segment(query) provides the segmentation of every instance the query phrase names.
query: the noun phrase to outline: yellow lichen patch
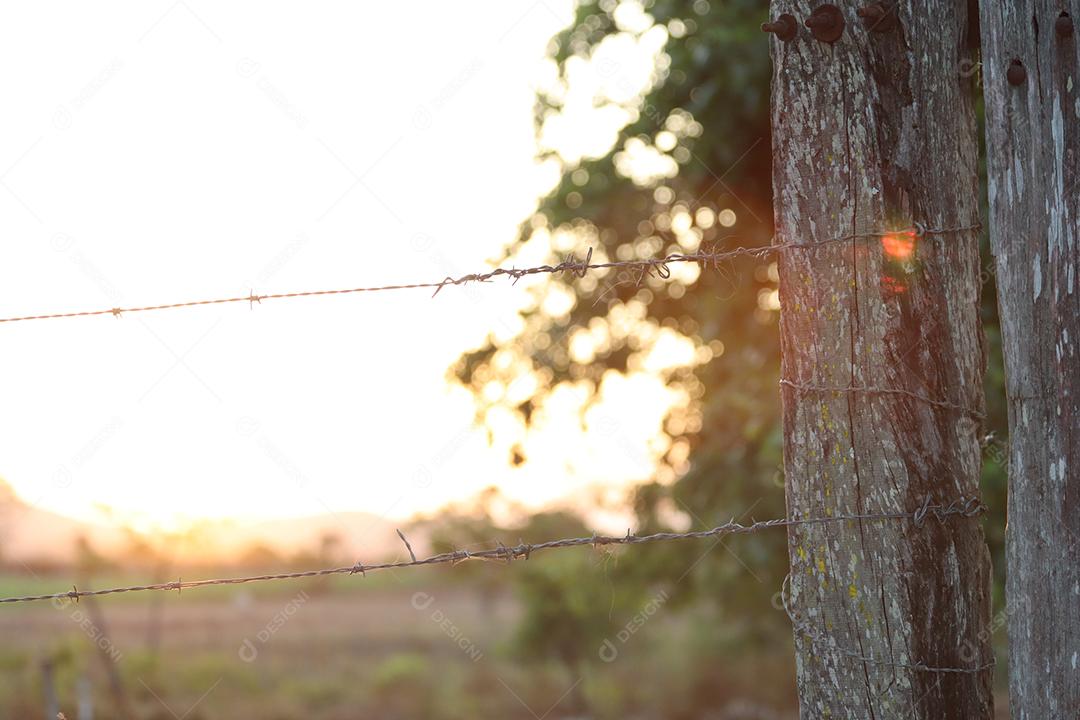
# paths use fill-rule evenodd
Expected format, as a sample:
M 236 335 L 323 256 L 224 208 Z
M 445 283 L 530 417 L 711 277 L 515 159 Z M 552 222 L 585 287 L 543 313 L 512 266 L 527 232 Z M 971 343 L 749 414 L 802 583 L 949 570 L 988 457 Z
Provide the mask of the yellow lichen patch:
M 806 553 L 803 547 L 799 546 L 797 549 L 797 554 L 800 560 L 805 561 L 807 557 Z
M 855 585 L 851 584 L 849 587 L 849 596 L 854 600 L 858 595 L 858 591 Z
M 826 568 L 825 564 L 824 559 L 818 558 L 817 564 L 818 570 L 822 573 L 826 573 Z

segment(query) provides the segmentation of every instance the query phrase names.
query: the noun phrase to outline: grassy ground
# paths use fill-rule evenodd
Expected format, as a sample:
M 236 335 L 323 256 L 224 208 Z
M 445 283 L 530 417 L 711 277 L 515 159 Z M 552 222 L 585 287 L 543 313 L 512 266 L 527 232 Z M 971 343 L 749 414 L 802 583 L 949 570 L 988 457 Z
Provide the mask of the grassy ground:
M 684 608 L 660 611 L 626 641 L 616 639 L 618 657 L 606 663 L 598 653 L 577 669 L 513 652 L 511 639 L 521 611 L 511 594 L 486 595 L 475 585 L 457 582 L 453 575 L 436 569 L 420 573 L 394 573 L 199 589 L 183 592 L 132 593 L 105 597 L 95 603 L 43 602 L 0 606 L 0 718 L 43 718 L 46 710 L 43 663 L 50 662 L 60 711 L 76 720 L 79 682 L 92 687 L 96 718 L 124 717 L 108 682 L 114 669 L 131 717 L 146 720 L 209 720 L 219 718 L 390 718 L 464 719 L 655 718 L 727 720 L 776 720 L 796 717 L 790 645 L 757 652 L 725 643 L 725 632 L 706 611 Z M 0 575 L 0 596 L 63 591 L 71 576 L 35 577 L 21 573 Z M 145 578 L 99 577 L 95 587 L 130 584 Z M 998 695 L 998 718 L 1007 718 L 1007 698 Z
M 575 671 L 551 661 L 533 661 L 510 652 L 510 639 L 520 609 L 509 595 L 488 596 L 435 572 L 336 578 L 322 584 L 302 581 L 166 593 L 135 593 L 98 599 L 104 629 L 88 603 L 38 603 L 0 606 L 0 718 L 44 717 L 43 661 L 50 660 L 61 711 L 75 720 L 79 679 L 92 683 L 97 718 L 119 717 L 105 668 L 115 667 L 134 718 L 198 720 L 217 718 L 444 718 L 693 717 L 767 719 L 792 717 L 791 663 L 786 649 L 774 658 L 734 658 L 728 667 L 702 667 L 685 649 L 701 642 L 690 613 L 659 614 L 623 645 L 615 662 L 593 661 Z M 0 596 L 63 591 L 67 577 L 0 576 Z M 135 578 L 101 577 L 94 585 L 126 584 Z M 154 612 L 160 613 L 159 638 L 153 640 Z

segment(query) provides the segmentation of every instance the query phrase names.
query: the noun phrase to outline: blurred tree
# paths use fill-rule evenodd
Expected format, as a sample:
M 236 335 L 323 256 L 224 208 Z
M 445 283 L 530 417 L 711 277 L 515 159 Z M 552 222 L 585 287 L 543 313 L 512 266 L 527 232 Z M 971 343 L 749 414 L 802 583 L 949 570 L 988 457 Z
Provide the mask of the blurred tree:
M 512 535 L 495 518 L 507 510 L 517 512 L 513 505 L 507 506 L 497 487 L 488 487 L 463 505 L 452 505 L 442 510 L 434 517 L 418 521 L 413 524 L 429 534 L 431 548 L 434 553 L 445 553 L 463 550 L 490 548 L 499 540 L 507 542 Z M 459 582 L 476 591 L 483 613 L 491 616 L 495 610 L 495 601 L 505 589 L 504 575 L 483 563 L 464 563 L 451 572 L 448 579 L 452 582 Z
M 3 552 L 8 540 L 9 516 L 14 514 L 17 506 L 17 499 L 12 488 L 1 476 L 0 478 L 0 566 L 2 566 L 4 557 Z
M 620 565 L 612 552 L 599 557 L 594 553 L 576 551 L 546 562 L 525 563 L 515 576 L 517 593 L 523 605 L 523 615 L 514 638 L 513 649 L 529 660 L 550 659 L 563 666 L 574 683 L 567 711 L 579 713 L 586 709 L 589 668 L 599 660 L 610 662 L 617 657 L 620 647 L 627 640 L 619 638 L 619 631 L 638 617 L 642 625 L 647 618 L 642 609 L 650 605 L 646 585 L 628 571 L 631 565 Z M 565 512 L 547 512 L 533 515 L 521 530 L 521 535 L 529 542 L 556 537 L 579 537 L 588 535 L 589 531 L 577 515 Z M 666 594 L 658 595 L 654 605 L 659 606 L 666 600 Z
M 75 539 L 75 566 L 80 576 L 91 577 L 114 568 L 114 564 L 94 548 L 87 536 L 79 534 Z
M 536 124 L 541 159 L 558 165 L 561 179 L 524 224 L 503 260 L 526 254 L 555 261 L 593 249 L 593 262 L 663 256 L 668 253 L 769 244 L 772 233 L 771 164 L 768 106 L 771 69 L 768 41 L 758 29 L 769 9 L 757 0 L 582 0 L 571 23 L 548 46 L 554 80 L 537 93 Z M 780 411 L 777 271 L 771 259 L 741 261 L 717 268 L 672 264 L 670 278 L 600 270 L 583 277 L 555 277 L 534 288 L 534 301 L 523 313 L 523 330 L 513 343 L 489 342 L 459 359 L 452 374 L 477 397 L 479 420 L 510 408 L 529 428 L 556 387 L 569 383 L 586 389 L 593 403 L 609 373 L 638 374 L 660 340 L 673 334 L 690 341 L 696 349 L 692 363 L 658 371 L 683 398 L 666 416 L 664 428 L 671 441 L 651 483 L 639 487 L 632 498 L 640 532 L 667 529 L 676 516 L 699 528 L 732 518 L 775 517 L 784 514 Z M 782 612 L 762 611 L 787 572 L 785 536 L 779 532 L 724 540 L 725 552 L 704 552 L 718 544 L 663 544 L 638 548 L 629 571 L 653 580 L 669 580 L 673 605 L 703 595 L 712 599 L 727 626 L 739 626 L 746 641 L 790 641 L 789 625 Z M 559 147 L 558 137 L 578 140 L 586 128 L 577 115 L 568 131 L 574 80 L 591 74 L 598 87 L 593 103 L 595 116 L 626 119 L 609 144 L 590 154 Z M 991 354 L 987 427 L 1004 434 L 994 299 L 991 282 L 983 304 Z M 987 534 L 996 559 L 1000 557 L 1002 471 L 989 462 Z M 622 48 L 654 49 L 649 77 L 640 80 Z M 522 398 L 517 378 L 534 375 L 536 390 Z M 505 389 L 493 402 L 492 385 Z
M 757 1 L 658 0 L 641 5 L 608 0 L 580 3 L 573 24 L 551 41 L 551 59 L 558 70 L 558 81 L 537 96 L 536 123 L 540 142 L 561 119 L 571 76 L 590 62 L 611 90 L 596 97 L 596 107 L 623 110 L 628 120 L 611 146 L 595 157 L 567 158 L 551 147 L 542 147 L 541 157 L 560 163 L 562 177 L 508 250 L 508 257 L 528 246 L 545 245 L 552 260 L 593 247 L 593 261 L 634 259 L 707 248 L 767 244 L 771 233 L 768 97 L 770 70 L 768 47 L 757 28 L 766 11 Z M 696 266 L 673 266 L 671 279 L 597 272 L 582 278 L 560 276 L 538 290 L 535 306 L 524 314 L 525 330 L 511 347 L 489 344 L 463 357 L 455 368 L 458 379 L 478 393 L 492 379 L 508 386 L 524 371 L 540 378 L 535 394 L 512 405 L 526 425 L 559 383 L 583 384 L 594 397 L 607 372 L 637 373 L 660 338 L 674 333 L 694 343 L 695 363 L 662 371 L 665 380 L 686 398 L 667 415 L 664 428 L 673 441 L 653 482 L 639 489 L 634 500 L 640 531 L 665 530 L 672 515 L 682 515 L 699 527 L 751 513 L 762 517 L 783 514 L 775 290 L 775 267 L 762 260 L 700 271 Z M 694 576 L 732 612 L 743 605 L 747 616 L 768 626 L 783 614 L 759 612 L 786 571 L 783 533 L 734 539 L 733 551 L 763 583 L 758 594 L 733 589 L 745 586 L 746 571 L 733 555 L 713 553 Z M 692 565 L 704 549 L 698 544 L 641 547 L 633 572 L 676 579 Z M 666 41 L 642 92 L 628 96 L 619 89 L 635 82 L 625 60 L 605 48 L 658 35 Z M 543 298 L 562 289 L 575 299 L 567 313 L 551 312 Z M 661 167 L 662 173 L 642 173 L 639 164 Z M 692 581 L 674 587 L 677 596 L 693 588 Z M 511 364 L 495 357 L 507 352 L 515 358 Z M 481 405 L 481 418 L 492 408 Z
M 243 567 L 260 568 L 269 568 L 280 567 L 282 563 L 280 554 L 274 549 L 265 543 L 260 541 L 256 541 L 249 545 L 243 550 L 238 559 L 238 564 Z
M 319 542 L 317 554 L 318 562 L 323 566 L 328 566 L 341 561 L 343 554 L 343 540 L 341 534 L 335 531 L 331 531 L 327 530 L 322 532 L 319 537 Z

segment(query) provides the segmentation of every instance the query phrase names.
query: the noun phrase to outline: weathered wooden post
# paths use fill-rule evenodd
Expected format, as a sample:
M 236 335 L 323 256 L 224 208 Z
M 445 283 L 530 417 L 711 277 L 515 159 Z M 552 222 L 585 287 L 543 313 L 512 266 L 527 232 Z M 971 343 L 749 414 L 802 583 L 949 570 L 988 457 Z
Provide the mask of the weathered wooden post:
M 979 497 L 979 421 L 983 404 L 984 347 L 978 308 L 979 284 L 977 146 L 971 73 L 974 25 L 965 0 L 911 0 L 899 3 L 845 2 L 838 7 L 807 0 L 772 0 L 772 115 L 776 244 L 800 244 L 779 254 L 786 484 L 790 517 L 816 517 L 911 512 L 928 500 L 935 505 Z M 990 649 L 977 639 L 989 620 L 990 559 L 977 517 L 863 519 L 792 527 L 789 532 L 790 577 L 788 605 L 795 624 L 797 679 L 803 718 L 953 718 L 969 720 L 992 717 Z M 888 232 L 917 226 L 920 232 Z
M 78 679 L 76 686 L 77 700 L 77 716 L 78 720 L 93 720 L 93 690 L 90 678 L 84 675 Z
M 45 703 L 45 716 L 46 720 L 55 720 L 59 711 L 59 703 L 55 687 L 54 678 L 54 665 L 51 657 L 47 657 L 41 663 L 42 685 Z
M 1080 52 L 1073 18 L 1080 15 L 1080 3 L 1043 0 L 981 0 L 991 242 L 995 259 L 1007 387 L 1010 432 L 1007 549 L 1007 593 L 1012 717 L 1022 719 L 1080 717 L 1080 343 L 1080 93 Z

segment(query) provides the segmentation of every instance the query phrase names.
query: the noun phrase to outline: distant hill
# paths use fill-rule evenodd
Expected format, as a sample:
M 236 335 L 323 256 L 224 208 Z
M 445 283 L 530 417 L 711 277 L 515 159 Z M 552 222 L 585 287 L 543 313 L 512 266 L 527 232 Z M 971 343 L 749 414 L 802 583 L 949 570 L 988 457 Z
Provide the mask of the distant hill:
M 82 536 L 90 539 L 94 547 L 107 554 L 118 551 L 123 545 L 125 534 L 122 530 L 79 521 L 29 505 L 19 498 L 7 482 L 0 478 L 0 559 L 6 562 L 35 560 L 66 561 L 72 559 L 78 538 Z
M 240 559 L 257 547 L 285 558 L 291 558 L 301 554 L 315 555 L 328 537 L 336 538 L 328 547 L 335 561 L 373 561 L 404 554 L 405 550 L 395 532 L 397 524 L 369 513 L 349 512 L 305 517 L 256 521 L 208 521 L 200 525 L 192 540 L 174 543 L 175 561 L 212 559 L 228 562 Z M 81 521 L 35 507 L 21 500 L 4 480 L 0 478 L 0 560 L 5 562 L 32 561 L 67 562 L 73 560 L 78 537 L 85 537 L 97 553 L 111 559 L 119 559 L 129 552 L 133 533 L 122 527 Z M 426 537 L 409 536 L 417 552 L 427 547 Z
M 215 551 L 226 557 L 237 557 L 256 546 L 264 546 L 285 557 L 291 557 L 303 552 L 317 552 L 323 537 L 333 537 L 338 539 L 333 552 L 353 561 L 371 558 L 383 558 L 406 552 L 395 532 L 396 524 L 373 514 L 361 512 L 348 512 L 303 517 L 253 521 L 224 521 L 206 526 L 206 540 Z

